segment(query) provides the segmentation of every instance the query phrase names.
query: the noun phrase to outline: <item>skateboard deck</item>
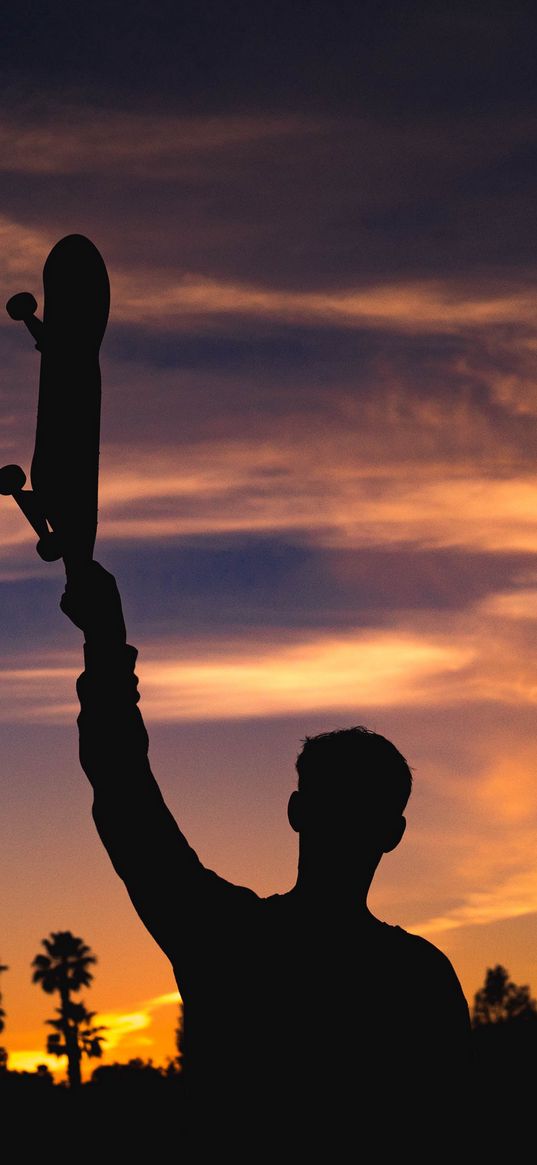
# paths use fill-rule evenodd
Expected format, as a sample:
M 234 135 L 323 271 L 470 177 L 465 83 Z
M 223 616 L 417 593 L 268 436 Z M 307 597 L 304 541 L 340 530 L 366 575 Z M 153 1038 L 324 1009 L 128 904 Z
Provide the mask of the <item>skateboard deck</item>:
M 23 320 L 36 341 L 41 357 L 35 448 L 30 471 L 32 491 L 23 489 L 25 474 L 19 466 L 7 466 L 0 470 L 0 493 L 12 494 L 39 536 L 37 550 L 43 559 L 50 561 L 63 557 L 67 572 L 73 571 L 92 559 L 97 529 L 101 379 L 99 363 L 99 350 L 108 319 L 110 292 L 106 266 L 97 248 L 85 236 L 73 234 L 61 239 L 50 252 L 43 270 L 44 300 L 43 322 L 35 317 L 36 301 L 29 293 L 20 293 L 8 301 L 7 309 L 12 318 Z

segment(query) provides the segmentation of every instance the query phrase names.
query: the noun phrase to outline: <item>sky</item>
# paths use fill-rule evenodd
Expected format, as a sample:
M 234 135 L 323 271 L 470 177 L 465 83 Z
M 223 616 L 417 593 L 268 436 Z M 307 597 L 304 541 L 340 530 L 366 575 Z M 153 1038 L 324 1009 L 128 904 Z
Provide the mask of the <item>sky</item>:
M 265 895 L 291 888 L 296 870 L 296 841 L 285 815 L 304 735 L 361 723 L 391 738 L 415 771 L 405 841 L 381 863 L 368 903 L 377 916 L 429 938 L 452 959 L 470 1004 L 489 967 L 500 963 L 537 993 L 537 804 L 535 723 L 537 696 L 537 267 L 535 257 L 536 131 L 535 10 L 530 4 L 245 3 L 96 3 L 23 5 L 3 13 L 0 41 L 0 278 L 5 298 L 27 288 L 40 300 L 42 264 L 55 241 L 72 231 L 89 235 L 106 259 L 112 286 L 111 318 L 102 351 L 103 393 L 99 532 L 95 557 L 117 576 L 137 665 L 153 770 L 179 823 L 206 866 Z M 104 1060 L 173 1056 L 178 997 L 171 966 L 140 923 L 94 829 L 90 787 L 78 764 L 75 679 L 82 669 L 81 636 L 60 612 L 62 565 L 40 562 L 30 528 L 8 497 L 0 505 L 0 727 L 2 767 L 0 958 L 10 1067 L 41 1064 L 54 1001 L 31 983 L 30 963 L 49 932 L 71 929 L 99 958 L 86 1002 L 109 1028 Z M 1 314 L 0 455 L 29 469 L 34 442 L 38 357 L 28 336 Z

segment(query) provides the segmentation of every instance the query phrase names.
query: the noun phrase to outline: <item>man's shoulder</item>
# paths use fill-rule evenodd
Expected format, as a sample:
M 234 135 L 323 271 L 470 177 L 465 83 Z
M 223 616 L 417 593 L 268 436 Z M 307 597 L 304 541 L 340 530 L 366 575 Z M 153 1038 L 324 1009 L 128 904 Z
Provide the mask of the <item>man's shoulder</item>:
M 405 944 L 418 955 L 424 958 L 449 960 L 445 954 L 434 944 L 429 940 L 418 934 L 407 930 L 398 925 L 394 925 L 384 924 L 394 936 L 395 940 Z
M 453 997 L 457 997 L 464 1011 L 467 1011 L 467 1003 L 458 976 L 452 963 L 447 955 L 439 948 L 423 936 L 409 932 L 398 926 L 390 928 L 395 934 L 394 938 L 401 950 L 405 950 L 406 958 L 409 968 L 419 977 L 423 994 L 434 994 L 439 988 L 450 992 Z
M 396 924 L 388 928 L 393 938 L 394 943 L 407 950 L 409 958 L 414 958 L 416 962 L 432 968 L 436 967 L 446 973 L 450 972 L 455 975 L 453 965 L 446 954 L 429 940 L 418 934 L 406 930 Z

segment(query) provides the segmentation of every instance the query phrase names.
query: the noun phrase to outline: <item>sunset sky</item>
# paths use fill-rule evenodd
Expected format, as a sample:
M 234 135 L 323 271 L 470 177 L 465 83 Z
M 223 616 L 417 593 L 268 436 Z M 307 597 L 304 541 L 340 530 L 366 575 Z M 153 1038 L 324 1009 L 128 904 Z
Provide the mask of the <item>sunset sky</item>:
M 296 755 L 306 734 L 362 723 L 393 739 L 415 771 L 406 838 L 381 864 L 369 901 L 378 916 L 429 938 L 451 957 L 470 1003 L 489 966 L 502 962 L 516 981 L 537 988 L 537 349 L 535 8 L 527 3 L 207 3 L 96 2 L 85 11 L 62 3 L 22 4 L 2 17 L 0 271 L 3 298 L 27 288 L 42 302 L 41 267 L 53 243 L 71 231 L 89 235 L 105 257 L 112 285 L 111 318 L 102 353 L 103 387 L 100 517 L 96 556 L 118 578 L 137 665 L 153 770 L 182 829 L 206 865 L 265 896 L 293 885 L 297 842 L 285 819 Z M 7 1023 L 2 1037 L 14 1068 L 45 1062 L 46 1024 L 56 1002 L 31 983 L 31 961 L 50 931 L 71 929 L 98 954 L 95 981 L 85 1000 L 109 1028 L 106 1060 L 173 1056 L 178 994 L 170 965 L 138 920 L 98 838 L 91 816 L 91 789 L 78 764 L 75 679 L 82 669 L 81 637 L 59 610 L 63 570 L 38 559 L 32 533 L 10 498 L 0 499 L 0 724 L 2 765 L 0 962 Z M 31 466 L 39 359 L 26 332 L 0 313 L 0 462 Z

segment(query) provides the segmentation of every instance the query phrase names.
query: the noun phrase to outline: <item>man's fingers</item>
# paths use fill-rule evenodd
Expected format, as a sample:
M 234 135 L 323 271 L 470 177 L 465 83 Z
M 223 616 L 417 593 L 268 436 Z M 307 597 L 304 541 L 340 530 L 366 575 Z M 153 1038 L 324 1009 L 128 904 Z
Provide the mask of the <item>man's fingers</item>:
M 64 592 L 60 599 L 60 607 L 63 613 L 77 626 L 81 629 L 83 629 L 83 619 L 67 592 Z
M 73 623 L 84 631 L 86 635 L 91 634 L 113 633 L 122 637 L 126 635 L 120 595 L 114 576 L 103 568 L 98 562 L 93 561 L 83 573 L 68 577 L 65 590 L 60 600 L 60 609 Z

